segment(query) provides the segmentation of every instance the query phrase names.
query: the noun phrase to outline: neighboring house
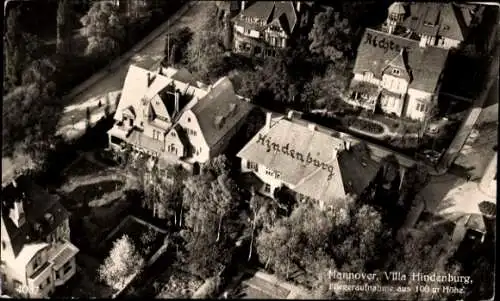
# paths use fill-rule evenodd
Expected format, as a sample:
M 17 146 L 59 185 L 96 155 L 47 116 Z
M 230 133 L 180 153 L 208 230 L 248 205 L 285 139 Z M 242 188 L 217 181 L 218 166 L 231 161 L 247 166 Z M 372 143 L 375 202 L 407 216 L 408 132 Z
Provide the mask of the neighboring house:
M 285 117 L 272 118 L 271 113 L 267 113 L 265 125 L 237 155 L 241 160 L 241 169 L 244 181 L 253 187 L 255 191 L 273 198 L 280 188 L 285 187 L 295 192 L 295 196 L 298 201 L 311 201 L 323 207 L 328 206 L 337 200 L 345 198 L 347 194 L 359 195 L 374 177 L 378 169 L 378 165 L 371 160 L 368 155 L 357 150 L 359 144 L 351 145 L 351 141 L 335 137 L 335 133 L 321 128 L 314 124 L 305 122 L 293 118 L 293 113 Z
M 467 38 L 471 27 L 481 19 L 481 15 L 482 10 L 479 5 L 464 4 L 460 4 L 449 2 L 438 3 L 428 2 L 419 2 L 409 3 L 395 2 L 388 8 L 388 18 L 380 28 L 387 33 L 401 36 L 412 39 L 418 40 L 421 47 L 430 46 L 434 46 L 447 49 L 459 47 Z
M 243 123 L 252 106 L 236 95 L 230 80 L 224 77 L 211 86 L 207 86 L 195 80 L 193 76 L 186 70 L 178 70 L 171 68 L 160 68 L 158 72 L 152 72 L 132 65 L 129 69 L 114 118 L 116 122 L 113 128 L 108 132 L 110 145 L 114 150 L 122 150 L 126 144 L 137 150 L 162 159 L 168 162 L 176 162 L 203 163 L 224 151 L 228 142 Z
M 378 107 L 384 112 L 398 116 L 421 120 L 431 117 L 437 105 L 437 101 L 443 73 L 448 55 L 448 50 L 431 46 L 421 48 L 418 41 L 373 30 L 368 28 L 365 32 L 357 51 L 357 55 L 353 71 L 354 75 L 350 88 L 350 99 L 347 100 L 350 104 L 374 111 Z
M 69 214 L 54 195 L 49 194 L 25 177 L 20 177 L 2 190 L 1 217 L 1 274 L 3 287 L 8 291 L 33 298 L 42 297 L 47 297 L 54 292 L 55 288 L 64 284 L 75 274 L 76 269 L 75 256 L 79 251 L 70 241 Z
M 258 56 L 276 56 L 279 50 L 288 47 L 296 36 L 300 28 L 308 26 L 311 20 L 312 10 L 313 5 L 311 1 L 258 1 L 248 4 L 247 1 L 241 1 L 241 11 L 237 16 L 232 19 L 234 25 L 233 36 L 233 48 L 234 52 Z

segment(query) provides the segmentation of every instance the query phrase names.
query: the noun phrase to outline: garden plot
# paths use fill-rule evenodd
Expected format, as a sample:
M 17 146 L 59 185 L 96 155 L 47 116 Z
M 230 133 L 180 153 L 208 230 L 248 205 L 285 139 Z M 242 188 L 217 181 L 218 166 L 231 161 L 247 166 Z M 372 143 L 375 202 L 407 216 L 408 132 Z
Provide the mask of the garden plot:
M 100 246 L 99 249 L 103 254 L 107 254 L 112 247 L 113 242 L 125 235 L 126 235 L 133 241 L 136 248 L 138 250 L 145 260 L 149 260 L 156 251 L 158 251 L 163 244 L 167 234 L 166 230 L 161 229 L 133 216 L 127 216 L 106 238 Z
M 198 277 L 183 271 L 175 269 L 171 269 L 168 273 L 167 279 L 158 280 L 155 284 L 157 286 L 164 283 L 159 294 L 155 298 L 165 298 L 170 299 L 176 298 L 185 299 L 190 298 L 197 289 L 203 284 L 203 280 Z

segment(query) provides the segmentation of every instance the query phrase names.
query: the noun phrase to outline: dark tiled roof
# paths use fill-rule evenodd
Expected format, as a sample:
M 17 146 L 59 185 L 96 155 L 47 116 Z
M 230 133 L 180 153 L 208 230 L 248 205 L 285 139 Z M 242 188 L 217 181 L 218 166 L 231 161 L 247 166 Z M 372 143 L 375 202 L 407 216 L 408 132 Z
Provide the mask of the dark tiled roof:
M 400 53 L 401 49 L 404 49 L 403 55 L 411 79 L 408 87 L 432 93 L 434 92 L 439 81 L 439 78 L 447 60 L 448 50 L 436 47 L 419 47 L 419 42 L 370 29 L 367 29 L 359 46 L 356 60 L 354 68 L 354 73 L 372 72 L 376 77 L 380 79 L 384 70 Z M 375 42 L 378 46 L 373 46 Z M 392 50 L 390 45 L 393 45 Z
M 16 180 L 17 187 L 10 185 L 2 190 L 2 216 L 7 232 L 10 237 L 14 255 L 17 256 L 25 244 L 38 241 L 45 240 L 46 236 L 54 231 L 62 222 L 68 218 L 69 214 L 59 201 L 56 196 L 50 194 L 25 177 L 21 177 Z M 10 210 L 13 206 L 14 201 L 23 198 L 22 193 L 25 193 L 23 204 L 26 222 L 18 229 L 9 216 Z M 46 219 L 48 213 L 52 216 L 51 220 Z
M 346 193 L 354 194 L 359 196 L 363 191 L 375 177 L 379 168 L 379 164 L 370 158 L 369 153 L 363 149 L 363 144 L 359 143 L 358 144 L 352 145 L 350 150 L 340 152 L 338 158 L 340 171 L 344 182 L 344 186 Z
M 298 17 L 294 5 L 294 1 L 256 1 L 234 18 L 235 23 L 244 23 L 246 27 L 251 27 L 251 28 L 259 31 L 276 21 L 281 25 L 287 34 L 291 34 L 293 32 L 298 21 Z M 251 18 L 256 18 L 265 21 L 265 26 L 261 26 L 256 24 L 250 24 L 241 19 L 241 15 Z
M 404 26 L 420 34 L 425 34 L 434 36 L 438 35 L 453 39 L 460 41 L 464 40 L 468 30 L 471 20 L 470 11 L 462 8 L 452 3 L 415 2 L 409 5 L 410 14 L 404 21 Z M 434 25 L 432 26 L 425 25 L 426 23 Z
M 239 99 L 235 93 L 231 81 L 227 78 L 223 78 L 218 81 L 207 95 L 198 101 L 198 103 L 191 109 L 197 118 L 205 139 L 209 147 L 211 147 L 218 143 L 235 125 L 248 115 L 252 108 L 252 105 Z
M 171 76 L 171 78 L 177 81 L 190 84 L 191 86 L 198 87 L 197 80 L 194 75 L 184 68 L 180 68 L 175 74 Z

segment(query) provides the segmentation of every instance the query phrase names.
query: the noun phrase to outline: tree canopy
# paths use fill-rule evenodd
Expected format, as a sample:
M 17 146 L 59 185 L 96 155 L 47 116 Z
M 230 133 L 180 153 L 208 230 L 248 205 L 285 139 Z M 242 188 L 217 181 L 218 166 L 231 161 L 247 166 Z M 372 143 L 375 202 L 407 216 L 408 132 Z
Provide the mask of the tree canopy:
M 367 205 L 357 208 L 352 198 L 332 203 L 333 207 L 322 211 L 318 206 L 305 203 L 300 203 L 294 210 L 289 217 L 285 217 L 261 231 L 257 238 L 256 249 L 260 259 L 267 267 L 271 267 L 279 276 L 287 278 L 295 274 L 302 274 L 302 278 L 297 276 L 295 280 L 311 287 L 315 287 L 322 290 L 329 289 L 328 279 L 324 277 L 328 270 L 351 270 L 364 271 L 369 270 L 380 260 L 377 253 L 383 244 L 389 244 L 389 237 L 382 225 L 381 218 L 377 211 Z
M 86 15 L 81 18 L 82 27 L 81 32 L 83 36 L 87 38 L 88 44 L 86 50 L 86 54 L 92 56 L 108 56 L 119 54 L 121 45 L 125 37 L 124 22 L 116 6 L 111 1 L 97 1 L 92 3 L 92 5 Z
M 144 264 L 144 260 L 136 249 L 131 239 L 126 235 L 124 235 L 115 241 L 109 255 L 100 267 L 98 271 L 99 278 L 108 285 L 116 289 L 122 289 L 130 276 L 142 269 Z
M 72 23 L 70 18 L 73 16 L 71 8 L 72 4 L 67 0 L 61 0 L 58 5 L 57 16 L 57 41 L 56 45 L 58 53 L 63 54 L 67 54 L 70 52 L 72 33 Z
M 313 26 L 309 34 L 309 38 L 311 42 L 310 47 L 311 52 L 320 54 L 334 62 L 343 65 L 346 57 L 350 57 L 353 50 L 352 44 L 353 34 L 348 19 L 343 17 L 339 11 L 335 11 L 332 7 L 327 7 L 325 11 L 320 13 L 315 16 Z
M 5 59 L 4 80 L 4 88 L 8 90 L 18 85 L 21 80 L 21 75 L 26 62 L 26 41 L 20 27 L 20 9 L 16 7 L 8 10 L 6 25 L 5 42 L 4 55 Z

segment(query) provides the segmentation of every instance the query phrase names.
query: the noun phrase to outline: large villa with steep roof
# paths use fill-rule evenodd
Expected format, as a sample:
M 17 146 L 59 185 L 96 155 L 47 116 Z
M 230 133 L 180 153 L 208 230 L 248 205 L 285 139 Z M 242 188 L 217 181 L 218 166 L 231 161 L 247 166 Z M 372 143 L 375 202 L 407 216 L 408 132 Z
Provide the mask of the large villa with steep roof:
M 232 84 L 228 78 L 224 77 L 218 80 L 215 84 L 208 86 L 199 82 L 185 69 L 178 70 L 171 68 L 160 68 L 157 73 L 131 65 L 128 72 L 114 118 L 116 122 L 112 129 L 108 131 L 109 141 L 111 147 L 116 150 L 122 150 L 127 145 L 139 151 L 169 162 L 203 163 L 223 152 L 228 145 L 229 141 L 236 133 L 252 109 L 252 105 L 235 94 Z

